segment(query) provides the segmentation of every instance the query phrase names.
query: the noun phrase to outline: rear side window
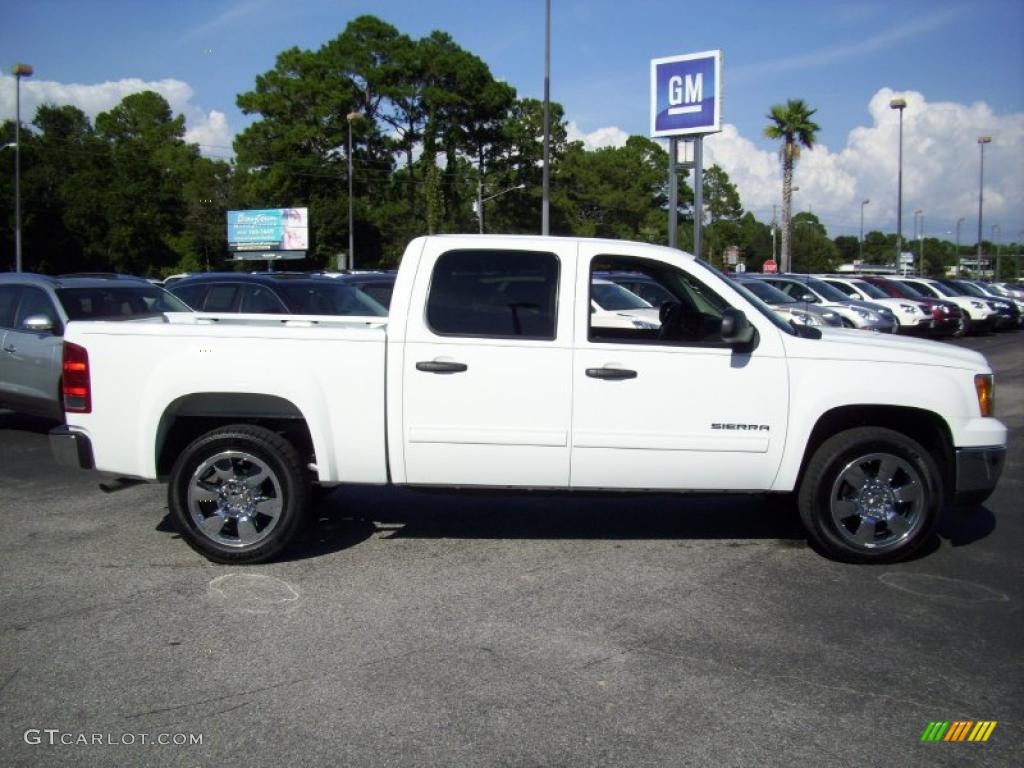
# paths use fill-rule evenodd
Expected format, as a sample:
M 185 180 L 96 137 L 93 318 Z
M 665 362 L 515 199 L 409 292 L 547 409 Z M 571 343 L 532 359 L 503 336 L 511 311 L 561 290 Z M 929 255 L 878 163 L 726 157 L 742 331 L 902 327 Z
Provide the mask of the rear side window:
M 179 299 L 165 290 L 155 286 L 134 286 L 65 288 L 56 289 L 57 295 L 70 320 L 81 320 L 126 317 L 164 312 L 186 312 L 190 309 Z
M 271 290 L 261 286 L 246 286 L 243 290 L 241 306 L 241 312 L 246 313 L 267 314 L 286 313 L 287 311 L 281 302 Z
M 201 307 L 202 301 L 207 288 L 206 284 L 200 284 L 196 285 L 189 285 L 174 288 L 173 293 L 175 295 L 189 306 L 193 308 L 197 308 Z
M 238 285 L 212 285 L 207 295 L 203 309 L 208 312 L 235 312 L 235 301 L 238 291 Z
M 559 263 L 555 254 L 526 251 L 461 250 L 444 253 L 434 267 L 426 309 L 426 322 L 434 333 L 445 336 L 489 337 L 551 340 L 555 339 L 559 274 Z
M 362 291 L 386 308 L 390 306 L 394 285 L 393 283 L 387 283 L 381 282 L 379 283 L 369 283 L 358 286 Z
M 6 286 L 0 286 L 0 327 L 4 327 L 8 328 L 13 327 L 15 307 L 17 303 L 18 294 L 20 290 L 18 286 L 8 285 Z

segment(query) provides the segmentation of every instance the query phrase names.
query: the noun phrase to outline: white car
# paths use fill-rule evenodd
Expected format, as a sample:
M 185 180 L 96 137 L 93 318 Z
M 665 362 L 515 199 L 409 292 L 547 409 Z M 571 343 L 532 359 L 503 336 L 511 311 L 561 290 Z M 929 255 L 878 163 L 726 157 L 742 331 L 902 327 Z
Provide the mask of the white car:
M 632 328 L 654 330 L 661 327 L 660 310 L 654 307 L 647 301 L 611 280 L 596 278 L 591 281 L 591 298 L 592 324 L 609 328 Z
M 927 296 L 952 302 L 958 305 L 967 315 L 968 324 L 967 331 L 986 331 L 992 327 L 997 313 L 989 304 L 982 300 L 974 297 L 957 295 L 947 287 L 938 281 L 924 277 L 893 277 L 892 279 L 909 286 L 917 290 Z
M 926 331 L 931 328 L 932 314 L 931 309 L 927 304 L 910 300 L 891 297 L 874 285 L 854 277 L 842 277 L 819 275 L 819 279 L 835 287 L 853 299 L 873 302 L 885 306 L 891 310 L 899 325 L 899 331 Z

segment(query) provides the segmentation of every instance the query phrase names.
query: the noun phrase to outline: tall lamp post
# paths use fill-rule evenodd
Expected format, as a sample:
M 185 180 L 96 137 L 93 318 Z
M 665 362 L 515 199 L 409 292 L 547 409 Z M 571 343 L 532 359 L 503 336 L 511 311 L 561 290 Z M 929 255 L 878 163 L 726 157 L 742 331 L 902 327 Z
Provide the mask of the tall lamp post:
M 983 222 L 983 190 L 984 168 L 984 151 L 985 145 L 991 142 L 991 136 L 980 136 L 977 140 L 980 151 L 979 180 L 979 197 L 978 230 L 977 255 L 979 271 L 981 267 L 982 254 Z
M 924 239 L 924 217 L 922 209 L 916 209 L 914 213 L 915 215 L 915 233 L 919 240 L 919 257 L 917 267 L 918 274 L 922 274 L 924 265 L 923 259 Z M 920 222 L 919 235 L 918 232 L 918 218 Z
M 956 274 L 958 278 L 961 276 L 962 270 L 962 260 L 960 252 L 960 239 L 961 225 L 965 222 L 965 217 L 961 217 L 957 220 L 956 227 Z
M 992 234 L 992 242 L 996 245 L 997 251 L 994 278 L 995 282 L 1001 280 L 1001 246 L 1000 242 L 1001 236 L 1001 227 L 997 224 L 993 224 L 991 228 Z
M 474 201 L 474 205 L 478 218 L 480 235 L 484 233 L 484 220 L 483 203 L 513 191 L 526 188 L 526 184 L 522 183 L 511 187 L 507 188 L 486 197 L 479 197 L 478 201 Z
M 903 118 L 903 111 L 906 107 L 906 101 L 902 98 L 895 98 L 890 101 L 890 108 L 898 110 L 899 114 L 899 137 L 898 160 L 898 186 L 897 209 L 897 229 L 896 252 L 896 267 L 898 268 L 902 250 L 902 177 L 903 173 L 902 158 Z
M 860 228 L 859 251 L 859 260 L 863 263 L 864 223 L 864 207 L 870 203 L 870 199 L 866 199 L 861 202 L 860 209 Z
M 354 268 L 354 224 L 353 201 L 353 168 L 352 145 L 352 121 L 362 118 L 362 112 L 354 111 L 347 114 L 348 134 L 347 154 L 348 180 L 348 258 L 347 263 L 349 271 Z
M 22 272 L 22 239 L 21 216 L 20 185 L 20 81 L 22 77 L 30 77 L 33 73 L 33 68 L 29 65 L 18 62 L 12 69 L 16 82 L 16 112 L 15 135 L 15 234 L 16 272 Z

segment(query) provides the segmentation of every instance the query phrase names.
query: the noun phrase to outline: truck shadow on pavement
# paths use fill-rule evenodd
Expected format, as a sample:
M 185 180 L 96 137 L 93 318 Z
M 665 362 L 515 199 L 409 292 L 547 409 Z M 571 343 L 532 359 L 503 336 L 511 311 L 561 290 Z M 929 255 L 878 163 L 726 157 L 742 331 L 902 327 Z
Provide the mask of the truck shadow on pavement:
M 29 432 L 45 436 L 55 427 L 63 423 L 61 420 L 24 414 L 0 409 L 0 430 L 7 430 Z
M 347 549 L 375 535 L 385 538 L 638 540 L 642 539 L 733 540 L 736 547 L 762 540 L 779 546 L 801 548 L 809 545 L 791 497 L 756 494 L 749 495 L 529 492 L 461 490 L 436 490 L 367 486 L 345 486 L 325 493 L 314 506 L 313 523 L 306 538 L 284 555 L 287 560 L 307 559 Z M 910 560 L 924 559 L 939 549 L 944 538 L 954 547 L 965 546 L 988 536 L 995 528 L 995 516 L 985 507 L 968 510 L 947 509 L 936 534 Z

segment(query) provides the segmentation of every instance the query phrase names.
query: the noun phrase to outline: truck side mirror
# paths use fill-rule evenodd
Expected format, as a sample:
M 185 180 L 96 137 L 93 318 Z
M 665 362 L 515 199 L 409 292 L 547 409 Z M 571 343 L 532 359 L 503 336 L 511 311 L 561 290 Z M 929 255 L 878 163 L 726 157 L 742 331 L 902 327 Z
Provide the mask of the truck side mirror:
M 754 340 L 756 329 L 751 325 L 742 311 L 734 308 L 728 308 L 723 311 L 721 326 L 721 335 L 722 341 L 733 346 L 750 345 Z

